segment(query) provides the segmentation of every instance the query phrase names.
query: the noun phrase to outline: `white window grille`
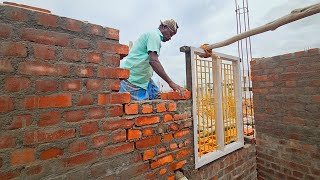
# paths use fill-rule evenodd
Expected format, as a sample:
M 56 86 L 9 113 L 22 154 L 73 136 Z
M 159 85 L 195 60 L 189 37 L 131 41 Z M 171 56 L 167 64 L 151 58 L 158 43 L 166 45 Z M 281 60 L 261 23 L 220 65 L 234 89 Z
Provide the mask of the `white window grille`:
M 202 49 L 191 47 L 191 61 L 192 83 L 193 114 L 194 132 L 195 168 L 198 168 L 238 149 L 244 146 L 242 110 L 242 101 L 239 58 L 224 54 L 214 52 L 215 56 L 208 58 L 200 58 L 199 54 L 205 53 Z

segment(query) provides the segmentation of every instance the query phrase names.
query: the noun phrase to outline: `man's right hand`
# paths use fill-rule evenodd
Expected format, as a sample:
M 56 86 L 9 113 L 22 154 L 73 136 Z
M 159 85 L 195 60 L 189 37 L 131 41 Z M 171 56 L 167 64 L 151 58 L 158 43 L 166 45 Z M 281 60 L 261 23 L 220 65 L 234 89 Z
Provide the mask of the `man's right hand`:
M 175 91 L 179 93 L 179 95 L 184 96 L 186 95 L 186 89 L 185 89 L 173 82 L 172 82 L 168 84 L 170 85 L 169 86 Z

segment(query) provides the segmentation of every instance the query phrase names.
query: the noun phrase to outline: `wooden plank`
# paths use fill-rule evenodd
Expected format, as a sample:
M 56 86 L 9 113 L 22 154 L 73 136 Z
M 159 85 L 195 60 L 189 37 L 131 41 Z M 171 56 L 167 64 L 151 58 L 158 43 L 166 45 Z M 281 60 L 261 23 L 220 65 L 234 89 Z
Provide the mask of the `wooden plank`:
M 320 3 L 316 3 L 318 4 L 311 5 L 304 8 L 296 9 L 292 11 L 291 12 L 291 13 L 287 15 L 275 20 L 264 25 L 239 34 L 228 39 L 217 43 L 206 46 L 206 49 L 210 49 L 209 50 L 229 45 L 242 39 L 258 34 L 269 31 L 273 31 L 277 29 L 279 27 L 284 25 L 298 20 L 312 15 L 320 13 Z

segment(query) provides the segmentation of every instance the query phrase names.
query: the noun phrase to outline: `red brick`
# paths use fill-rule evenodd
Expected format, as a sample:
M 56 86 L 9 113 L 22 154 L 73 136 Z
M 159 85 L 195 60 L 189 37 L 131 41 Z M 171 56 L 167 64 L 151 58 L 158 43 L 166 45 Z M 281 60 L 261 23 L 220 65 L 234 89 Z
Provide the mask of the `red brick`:
M 176 154 L 176 159 L 184 158 L 185 157 L 189 155 L 193 152 L 191 148 L 187 148 L 185 149 L 179 150 Z
M 85 111 L 77 110 L 79 111 L 68 111 L 64 113 L 65 121 L 68 122 L 78 122 L 85 119 Z
M 63 49 L 63 56 L 64 60 L 76 61 L 80 61 L 80 52 L 76 51 L 78 50 L 70 49 Z
M 166 152 L 166 148 L 165 147 L 161 147 L 159 148 L 158 149 L 158 155 L 160 155 Z
M 157 112 L 165 112 L 166 110 L 166 108 L 165 103 L 161 103 L 157 104 L 156 108 L 157 106 Z
M 13 110 L 14 108 L 14 103 L 12 98 L 7 96 L 0 96 L 0 113 L 3 112 L 8 112 Z
M 97 91 L 99 90 L 103 90 L 103 80 L 97 79 L 88 79 L 86 85 L 87 90 Z
M 137 118 L 135 123 L 137 127 L 138 126 L 143 126 L 148 125 L 155 124 L 160 122 L 160 117 L 158 116 L 141 116 Z
M 72 99 L 70 94 L 56 94 L 58 95 L 40 96 L 28 96 L 24 99 L 23 104 L 23 105 L 26 109 L 43 108 L 65 107 L 70 107 L 72 104 Z
M 99 157 L 99 154 L 96 152 L 85 152 L 87 153 L 77 155 L 69 158 L 64 159 L 63 162 L 64 166 L 66 167 L 70 167 L 79 166 L 85 164 L 87 164 L 95 160 Z
M 81 124 L 80 131 L 80 135 L 83 136 L 93 134 L 98 132 L 99 130 L 99 128 L 97 122 L 87 122 L 89 123 L 85 123 Z
M 79 91 L 81 88 L 81 81 L 79 80 L 67 80 L 63 82 L 62 85 L 62 89 L 65 91 Z
M 153 128 L 151 127 L 147 128 L 146 127 L 143 131 L 143 136 L 152 136 L 153 134 Z
M 80 39 L 74 39 L 73 43 L 74 41 L 74 47 L 77 49 L 88 49 L 90 47 L 89 42 L 88 40 Z
M 134 162 L 135 163 L 143 161 L 142 160 L 142 155 L 139 151 L 139 153 L 133 153 L 132 156 L 132 160 L 129 162 Z
M 9 24 L 0 23 L 0 38 L 7 38 L 11 36 L 12 30 L 12 26 Z
M 116 51 L 116 45 L 117 47 L 118 43 L 110 43 L 112 42 L 98 40 L 97 43 L 97 49 L 100 51 L 111 53 L 115 53 Z
M 79 32 L 81 31 L 81 24 L 83 23 L 77 20 L 66 18 L 64 18 L 66 25 L 61 28 L 72 31 Z
M 69 75 L 70 69 L 71 68 L 67 65 L 63 64 L 52 64 L 45 62 L 32 61 L 28 62 L 23 62 L 19 64 L 18 69 L 18 73 L 30 75 L 36 76 L 35 75 L 60 76 L 65 76 Z
M 183 126 L 184 128 L 188 127 L 192 127 L 192 123 L 193 125 L 192 120 L 189 121 L 187 121 L 183 122 Z
M 129 47 L 126 45 L 121 44 L 117 44 L 115 47 L 115 51 L 117 55 L 118 54 L 121 56 L 127 56 L 129 51 Z
M 69 45 L 70 39 L 69 35 L 61 33 L 49 31 L 41 30 L 30 28 L 24 28 L 23 30 L 22 28 L 21 39 L 28 41 L 35 42 L 42 44 L 54 45 L 61 46 L 65 47 Z
M 116 104 L 123 104 L 128 103 L 132 100 L 131 99 L 130 93 L 126 92 L 122 92 L 124 93 L 119 93 L 103 94 L 98 94 L 98 103 L 99 105 Z
M 167 169 L 165 168 L 161 168 L 159 171 L 159 175 L 161 176 L 165 174 L 167 171 Z
M 43 173 L 43 167 L 40 165 L 35 165 L 37 166 L 33 166 L 26 168 L 26 174 L 29 176 L 33 176 L 41 173 L 42 171 Z
M 98 64 L 101 63 L 102 59 L 103 58 L 101 53 L 90 52 L 92 53 L 88 53 L 86 57 L 86 61 L 89 62 Z
M 108 28 L 107 26 L 105 33 L 105 37 L 108 39 L 120 40 L 119 39 L 119 30 L 111 28 Z
M 28 21 L 29 19 L 29 15 L 25 13 L 27 12 L 21 9 L 15 8 L 10 8 L 9 10 L 9 8 L 5 11 L 5 15 L 11 20 L 16 21 L 22 21 L 20 22 Z
M 12 66 L 11 61 L 7 59 L 0 59 L 0 72 L 13 72 L 14 70 Z
M 54 125 L 59 123 L 61 118 L 61 113 L 59 112 L 46 112 L 41 114 L 40 113 L 40 118 L 38 122 L 38 126 L 42 127 L 45 126 L 49 126 Z
M 109 146 L 105 148 L 102 152 L 102 155 L 107 158 L 115 157 L 116 156 L 126 154 L 134 151 L 134 143 L 132 142 L 128 142 L 130 143 L 124 143 L 119 145 L 119 144 L 113 146 Z
M 107 90 L 118 91 L 120 90 L 120 86 L 121 80 L 112 79 L 108 79 L 107 81 L 106 79 L 106 84 L 107 84 L 106 88 Z
M 176 111 L 176 103 L 169 103 L 168 106 L 168 111 Z
M 93 67 L 91 66 L 78 66 L 76 69 L 76 74 L 81 77 L 92 77 L 93 75 Z
M 94 101 L 92 95 L 90 94 L 86 94 L 84 95 L 79 95 L 78 97 L 78 101 L 77 105 L 80 106 L 84 106 L 93 105 Z
M 90 24 L 89 32 L 90 34 L 102 36 L 103 32 L 102 33 L 103 29 L 102 26 L 94 25 L 95 24 Z
M 117 54 L 105 54 L 103 60 L 103 64 L 107 66 L 114 67 L 119 67 L 120 63 L 120 56 Z
M 180 131 L 179 131 L 174 134 L 174 138 L 181 138 L 181 137 L 190 135 L 190 130 L 189 129 L 185 129 Z
M 268 82 L 264 82 L 264 86 L 269 87 L 275 86 L 274 85 L 274 83 L 269 81 Z
M 117 78 L 122 79 L 128 79 L 129 77 L 130 72 L 129 69 L 120 68 L 108 67 L 98 67 L 97 72 L 97 76 L 100 78 L 112 78 L 119 79 Z
M 302 118 L 289 116 L 285 116 L 282 118 L 282 122 L 287 124 L 289 125 L 293 125 L 306 126 L 306 120 Z
M 313 102 L 318 103 L 320 103 L 320 95 L 316 95 L 312 96 L 312 98 Z
M 191 114 L 187 113 L 183 113 L 185 114 L 175 114 L 174 116 L 174 120 L 177 121 L 187 119 L 191 117 Z
M 35 150 L 31 148 L 25 148 L 23 149 L 19 149 L 12 152 L 10 156 L 10 162 L 12 166 L 18 165 L 30 163 L 35 161 Z
M 53 60 L 56 58 L 55 53 L 56 53 L 54 48 L 50 46 L 40 45 L 33 45 L 34 57 L 38 59 Z
M 88 119 L 100 119 L 106 117 L 106 109 L 104 108 L 91 108 L 93 109 L 89 109 Z
M 160 95 L 160 99 L 164 100 L 168 100 L 168 92 L 161 92 Z
M 57 27 L 57 25 L 58 17 L 54 15 L 42 13 L 37 13 L 36 16 L 37 24 L 42 25 L 48 27 Z
M 122 120 L 108 121 L 104 122 L 103 124 L 104 130 L 109 130 L 124 129 L 128 129 L 132 128 L 134 123 L 133 120 L 121 119 Z
M 77 141 L 75 142 L 71 142 L 73 143 L 69 144 L 69 152 L 72 153 L 80 152 L 86 150 L 87 150 L 87 143 L 84 141 Z
M 165 114 L 163 118 L 164 120 L 164 122 L 168 122 L 173 120 L 173 118 L 171 114 Z
M 173 161 L 173 157 L 171 154 L 169 155 L 162 157 L 151 163 L 151 168 L 154 169 L 161 166 L 169 163 Z
M 109 143 L 109 139 L 107 135 L 98 135 L 100 136 L 95 136 L 97 137 L 92 138 L 92 142 L 94 147 L 98 147 L 103 146 Z
M 29 78 L 17 77 L 6 77 L 4 81 L 5 90 L 11 92 L 16 92 L 27 89 L 31 86 L 31 82 Z
M 127 115 L 131 115 L 138 114 L 138 104 L 125 104 L 125 112 Z
M 46 150 L 45 150 L 40 153 L 40 158 L 41 160 L 45 160 L 60 157 L 58 156 L 63 156 L 64 152 L 63 153 L 63 149 L 55 148 L 51 148 Z
M 9 135 L 2 135 L 4 136 L 0 136 L 0 149 L 11 148 L 15 147 L 16 143 L 15 142 L 15 138 Z
M 169 129 L 172 131 L 176 131 L 180 128 L 179 127 L 177 124 L 173 123 L 169 125 Z
M 13 179 L 19 176 L 20 176 L 21 172 L 21 169 L 18 169 L 16 170 L 4 172 L 0 172 L 0 179 L 4 179 L 5 180 L 9 179 Z
M 129 140 L 136 139 L 140 139 L 142 135 L 141 130 L 137 129 L 129 129 L 128 132 L 128 138 Z
M 112 106 L 114 107 L 110 107 L 108 110 L 108 117 L 118 117 L 123 115 L 123 106 Z
M 36 80 L 35 83 L 35 87 L 36 91 L 41 92 L 57 91 L 58 85 L 57 81 L 51 80 Z
M 142 107 L 142 112 L 143 114 L 152 113 L 153 111 L 152 105 L 148 104 L 143 104 Z
M 173 140 L 173 135 L 171 134 L 167 134 L 163 135 L 163 141 L 165 142 L 169 142 Z
M 190 99 L 191 95 L 190 91 L 186 91 L 186 92 L 185 96 L 180 95 L 178 92 L 168 92 L 167 95 L 168 100 L 183 100 Z
M 9 128 L 10 130 L 13 129 L 17 129 L 26 127 L 31 125 L 32 123 L 32 115 L 26 114 L 22 114 L 24 115 L 18 115 L 13 117 L 13 119 Z
M 126 141 L 127 137 L 126 132 L 126 130 L 120 130 L 122 131 L 114 132 L 112 135 L 113 143 L 123 142 Z
M 4 42 L 2 43 L 1 44 L 1 49 L 0 51 L 3 56 L 22 57 L 26 57 L 27 55 L 27 49 L 26 45 L 20 42 Z
M 170 147 L 170 150 L 174 150 L 178 148 L 178 145 L 175 143 L 171 143 L 169 147 Z
M 156 175 L 155 172 L 149 172 L 145 174 L 144 178 L 147 180 L 152 180 L 156 179 Z M 148 168 L 149 170 L 149 167 Z
M 63 129 L 52 131 L 46 131 L 40 130 L 25 132 L 24 143 L 28 145 L 32 144 L 41 143 L 58 141 L 68 139 L 75 137 L 75 129 L 71 128 L 67 129 Z
M 169 175 L 168 177 L 167 175 L 167 180 L 175 180 L 175 175 Z
M 150 147 L 155 146 L 160 144 L 161 138 L 160 136 L 153 136 L 155 137 L 150 137 L 140 140 L 136 142 L 136 147 L 137 149 L 141 149 Z
M 152 159 L 155 155 L 155 150 L 153 149 L 149 149 L 151 150 L 145 150 L 143 154 L 143 160 L 147 160 Z
M 184 160 L 182 161 L 180 161 L 176 163 L 172 163 L 170 166 L 170 168 L 173 172 L 174 171 L 178 169 L 181 169 L 186 163 L 188 161 Z

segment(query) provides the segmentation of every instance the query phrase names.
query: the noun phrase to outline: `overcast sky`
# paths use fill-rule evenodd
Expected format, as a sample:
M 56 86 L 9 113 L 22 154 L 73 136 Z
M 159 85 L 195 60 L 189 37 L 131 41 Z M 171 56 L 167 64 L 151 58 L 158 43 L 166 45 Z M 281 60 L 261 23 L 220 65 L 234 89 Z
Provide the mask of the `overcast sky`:
M 198 47 L 204 43 L 212 44 L 216 42 L 221 41 L 236 35 L 236 27 L 235 4 L 234 0 L 223 1 L 219 0 L 163 0 L 159 1 L 145 0 L 55 0 L 5 0 L 7 1 L 29 5 L 47 9 L 56 15 L 72 18 L 92 23 L 115 28 L 120 30 L 120 43 L 128 45 L 128 41 L 135 41 L 143 32 L 151 30 L 158 27 L 160 20 L 171 19 L 175 19 L 180 27 L 177 34 L 173 37 L 171 41 L 167 42 L 162 45 L 160 60 L 170 77 L 179 84 L 183 85 L 185 78 L 185 65 L 184 54 L 179 51 L 180 47 L 185 45 Z M 298 51 L 310 48 L 320 48 L 320 14 L 312 16 L 279 28 L 275 31 L 270 31 L 266 33 L 251 37 L 253 57 L 266 57 Z M 316 3 L 320 3 L 320 0 L 248 0 L 251 29 L 265 24 L 289 13 L 294 9 L 307 6 Z M 215 49 L 215 51 L 237 56 L 237 42 L 224 48 Z M 154 76 L 155 82 L 160 77 Z

